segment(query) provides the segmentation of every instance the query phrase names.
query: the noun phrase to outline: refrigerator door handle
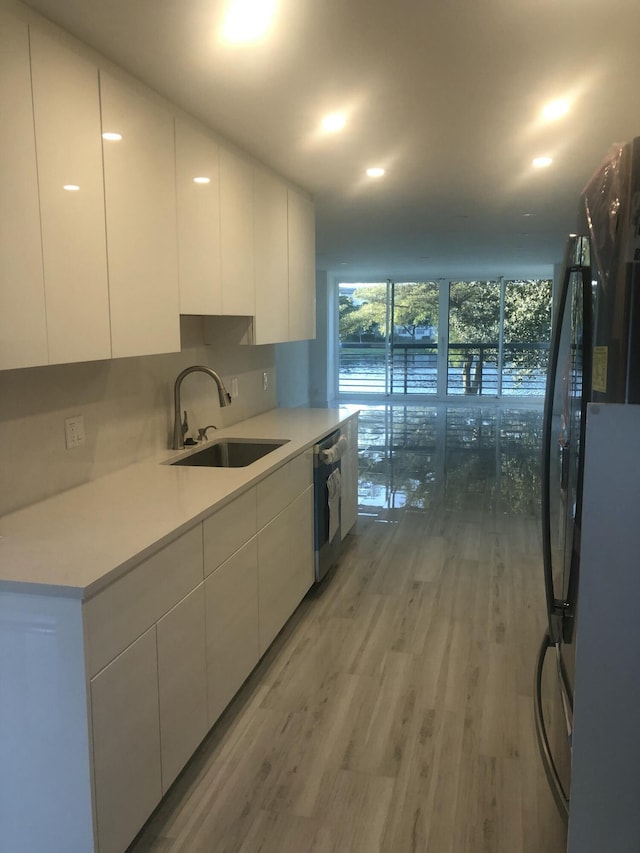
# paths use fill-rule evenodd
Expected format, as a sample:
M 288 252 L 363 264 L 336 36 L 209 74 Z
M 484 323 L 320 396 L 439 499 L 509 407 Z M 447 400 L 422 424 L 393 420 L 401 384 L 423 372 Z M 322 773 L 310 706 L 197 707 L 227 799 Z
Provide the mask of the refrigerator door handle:
M 568 822 L 569 808 L 569 799 L 563 787 L 552 753 L 544 721 L 542 701 L 542 677 L 545 658 L 548 650 L 555 645 L 551 640 L 549 633 L 545 632 L 538 655 L 535 672 L 534 687 L 534 712 L 536 733 L 544 769 L 557 805 L 563 819 Z

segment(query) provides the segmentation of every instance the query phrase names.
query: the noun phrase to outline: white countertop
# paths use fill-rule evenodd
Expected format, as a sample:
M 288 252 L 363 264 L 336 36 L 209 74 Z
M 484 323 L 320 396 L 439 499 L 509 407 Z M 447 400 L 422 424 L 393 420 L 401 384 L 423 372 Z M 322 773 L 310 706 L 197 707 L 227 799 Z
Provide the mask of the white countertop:
M 354 414 L 350 409 L 299 409 L 273 410 L 214 433 L 208 443 L 225 437 L 287 439 L 287 443 L 247 467 L 227 469 L 161 464 L 180 454 L 173 449 L 0 518 L 0 592 L 24 592 L 80 598 L 89 597 L 139 562 L 320 439 Z

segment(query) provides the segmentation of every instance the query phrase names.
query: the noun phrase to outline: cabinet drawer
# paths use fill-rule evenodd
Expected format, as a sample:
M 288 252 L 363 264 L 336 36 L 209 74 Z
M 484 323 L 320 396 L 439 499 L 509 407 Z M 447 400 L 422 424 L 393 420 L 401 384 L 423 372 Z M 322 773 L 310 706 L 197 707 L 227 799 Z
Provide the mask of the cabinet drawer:
M 258 531 L 274 518 L 313 482 L 313 463 L 312 450 L 303 453 L 283 466 L 257 485 L 257 523 Z
M 257 529 L 256 524 L 256 488 L 252 488 L 205 520 L 203 524 L 204 548 L 204 568 L 205 576 L 213 571 L 255 535 Z
M 87 644 L 88 676 L 92 676 L 123 650 L 193 589 L 203 581 L 202 528 L 198 525 L 145 561 L 84 604 Z

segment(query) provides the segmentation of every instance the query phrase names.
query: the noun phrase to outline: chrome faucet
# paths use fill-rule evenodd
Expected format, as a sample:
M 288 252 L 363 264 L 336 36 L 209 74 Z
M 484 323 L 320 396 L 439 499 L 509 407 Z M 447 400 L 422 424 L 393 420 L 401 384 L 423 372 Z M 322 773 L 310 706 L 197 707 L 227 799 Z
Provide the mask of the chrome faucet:
M 184 378 L 191 373 L 196 372 L 202 372 L 210 376 L 215 382 L 217 386 L 220 406 L 222 407 L 230 405 L 231 401 L 231 397 L 226 388 L 220 376 L 212 369 L 206 366 L 201 366 L 195 365 L 186 368 L 180 372 L 176 379 L 174 387 L 174 420 L 173 449 L 184 449 L 184 437 L 180 415 L 181 409 L 181 402 L 180 395 L 181 385 Z

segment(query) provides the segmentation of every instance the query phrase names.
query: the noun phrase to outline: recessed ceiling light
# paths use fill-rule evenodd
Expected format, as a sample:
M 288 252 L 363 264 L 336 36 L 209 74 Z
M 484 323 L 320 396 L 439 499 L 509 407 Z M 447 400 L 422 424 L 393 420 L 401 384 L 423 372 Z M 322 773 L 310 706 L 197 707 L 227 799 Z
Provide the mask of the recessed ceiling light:
M 120 141 L 122 138 L 122 134 L 115 132 L 105 132 L 101 135 L 103 139 L 109 141 Z
M 333 113 L 325 116 L 322 120 L 322 127 L 324 131 L 331 133 L 340 131 L 345 127 L 346 119 L 344 115 L 340 113 Z
M 63 186 L 63 189 L 67 191 L 79 191 L 80 189 L 80 185 L 68 184 Z
M 210 178 L 205 176 L 199 176 L 193 178 L 193 181 L 198 184 L 206 184 L 210 183 Z
M 371 167 L 366 170 L 366 174 L 370 177 L 376 178 L 381 177 L 385 174 L 384 168 L 378 167 Z
M 245 43 L 257 41 L 264 37 L 270 28 L 276 10 L 276 0 L 229 0 L 222 30 L 223 37 L 226 41 L 234 43 Z
M 566 114 L 569 109 L 569 103 L 564 99 L 555 99 L 544 106 L 542 113 L 544 119 L 552 121 L 559 118 Z
M 536 158 L 532 161 L 532 165 L 536 168 L 545 168 L 551 165 L 552 162 L 552 158 L 547 156 L 541 156 Z

